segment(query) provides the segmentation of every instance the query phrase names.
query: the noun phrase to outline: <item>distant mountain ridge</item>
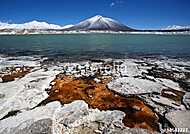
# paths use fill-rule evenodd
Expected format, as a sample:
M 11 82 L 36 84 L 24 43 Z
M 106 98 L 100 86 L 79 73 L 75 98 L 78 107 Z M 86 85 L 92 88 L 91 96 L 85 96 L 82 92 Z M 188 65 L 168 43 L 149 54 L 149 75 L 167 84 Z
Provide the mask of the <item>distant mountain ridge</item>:
M 110 18 L 104 17 L 99 15 L 95 15 L 97 16 L 92 17 L 81 22 L 75 25 L 68 25 L 62 26 L 53 24 L 49 24 L 46 22 L 40 22 L 35 20 L 33 21 L 21 24 L 12 24 L 0 22 L 0 29 L 36 29 L 36 30 L 43 29 L 47 29 L 64 30 L 70 31 L 74 30 L 78 31 L 79 30 L 83 31 L 90 30 L 100 30 L 105 31 L 103 30 L 110 31 L 129 31 L 133 30 L 133 29 L 117 21 Z
M 168 26 L 165 28 L 162 29 L 165 30 L 175 30 L 186 29 L 190 29 L 190 25 L 186 26 L 174 25 L 170 25 L 172 26 Z
M 190 32 L 190 26 L 181 26 L 177 25 L 169 26 L 165 28 L 154 30 L 141 30 L 132 28 L 125 25 L 118 21 L 111 18 L 105 17 L 98 15 L 95 16 L 82 21 L 77 24 L 73 25 L 68 25 L 62 26 L 54 24 L 50 24 L 46 22 L 42 22 L 34 20 L 34 21 L 29 22 L 21 24 L 12 24 L 0 22 L 0 34 L 34 34 L 32 33 L 36 34 L 40 33 L 41 34 L 46 33 L 44 34 L 54 33 L 56 34 L 57 33 L 76 32 L 123 32 L 141 32 L 139 33 L 148 32 L 155 32 L 153 33 L 160 32 L 166 32 L 164 33 L 170 32 L 168 33 L 175 32 Z
M 0 22 L 0 29 L 62 29 L 62 27 L 58 25 L 52 24 L 50 24 L 46 22 L 40 22 L 35 20 L 33 21 L 21 24 L 12 24 Z

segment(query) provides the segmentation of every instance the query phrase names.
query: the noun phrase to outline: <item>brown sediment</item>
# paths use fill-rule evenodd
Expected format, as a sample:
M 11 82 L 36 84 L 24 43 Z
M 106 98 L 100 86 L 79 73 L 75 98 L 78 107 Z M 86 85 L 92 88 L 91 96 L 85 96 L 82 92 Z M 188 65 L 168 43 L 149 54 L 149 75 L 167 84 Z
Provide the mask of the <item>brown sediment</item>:
M 161 96 L 171 99 L 177 102 L 181 103 L 181 100 L 185 93 L 181 91 L 176 90 L 169 88 L 167 89 L 163 89 L 161 92 Z M 173 93 L 171 94 L 167 92 L 169 92 Z
M 97 108 L 101 110 L 119 110 L 125 112 L 126 115 L 123 120 L 124 125 L 128 127 L 135 128 L 143 128 L 147 129 L 151 131 L 158 131 L 159 129 L 158 122 L 158 118 L 154 112 L 147 106 L 144 103 L 144 102 L 137 98 L 126 98 L 115 93 L 111 91 L 106 87 L 107 83 L 111 80 L 108 76 L 108 78 L 101 79 L 101 83 L 97 83 L 91 78 L 84 77 L 82 78 L 75 78 L 71 76 L 67 76 L 59 74 L 57 77 L 53 82 L 55 83 L 49 93 L 49 97 L 44 101 L 42 102 L 45 104 L 49 102 L 57 100 L 63 103 L 70 103 L 74 101 L 75 100 L 83 100 L 88 104 L 90 108 Z
M 0 75 L 0 77 L 2 80 L 2 82 L 8 82 L 13 81 L 17 78 L 22 78 L 23 77 L 30 72 L 32 68 L 30 67 L 18 67 L 20 68 L 17 67 L 15 68 L 10 68 L 6 69 L 9 71 L 7 73 L 3 74 Z

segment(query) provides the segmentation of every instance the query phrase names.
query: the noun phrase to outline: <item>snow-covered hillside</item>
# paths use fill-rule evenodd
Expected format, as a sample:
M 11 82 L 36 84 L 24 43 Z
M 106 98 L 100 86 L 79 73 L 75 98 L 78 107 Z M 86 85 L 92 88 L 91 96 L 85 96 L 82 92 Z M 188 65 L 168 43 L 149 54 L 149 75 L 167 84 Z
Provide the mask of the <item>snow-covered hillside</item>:
M 74 26 L 75 25 L 70 24 L 68 25 L 66 25 L 61 28 L 65 29 L 70 28 Z
M 164 30 L 175 30 L 186 29 L 190 29 L 190 26 L 184 26 L 176 25 L 172 25 L 170 26 L 166 26 L 168 27 L 161 29 Z
M 49 24 L 46 22 L 39 22 L 34 20 L 34 21 L 29 22 L 21 24 L 12 24 L 0 22 L 0 29 L 62 29 L 62 27 L 58 25 L 53 24 Z

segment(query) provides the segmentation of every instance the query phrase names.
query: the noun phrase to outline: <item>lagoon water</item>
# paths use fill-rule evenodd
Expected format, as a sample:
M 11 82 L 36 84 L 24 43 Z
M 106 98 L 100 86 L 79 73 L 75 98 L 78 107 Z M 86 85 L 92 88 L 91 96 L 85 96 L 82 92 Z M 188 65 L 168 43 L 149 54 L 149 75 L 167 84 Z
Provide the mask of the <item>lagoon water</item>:
M 125 58 L 130 56 L 139 55 L 158 55 L 180 57 L 190 57 L 190 35 L 164 35 L 142 34 L 97 34 L 73 34 L 51 35 L 0 35 L 0 50 L 1 54 L 24 55 L 34 55 L 57 56 L 62 56 L 65 58 L 77 59 L 90 58 L 94 57 L 97 58 Z

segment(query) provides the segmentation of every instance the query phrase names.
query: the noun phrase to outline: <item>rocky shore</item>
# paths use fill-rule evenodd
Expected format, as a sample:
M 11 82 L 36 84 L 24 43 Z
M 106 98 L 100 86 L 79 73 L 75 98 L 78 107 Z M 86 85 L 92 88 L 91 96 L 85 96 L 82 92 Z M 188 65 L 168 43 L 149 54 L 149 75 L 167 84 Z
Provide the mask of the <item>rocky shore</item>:
M 56 61 L 52 62 L 47 58 L 22 56 L 18 57 L 10 57 L 0 56 L 0 134 L 22 134 L 50 133 L 59 134 L 63 133 L 70 134 L 115 134 L 140 133 L 144 134 L 155 133 L 169 133 L 182 131 L 190 133 L 190 118 L 190 61 L 183 59 L 153 58 L 108 59 L 81 61 L 72 63 Z

